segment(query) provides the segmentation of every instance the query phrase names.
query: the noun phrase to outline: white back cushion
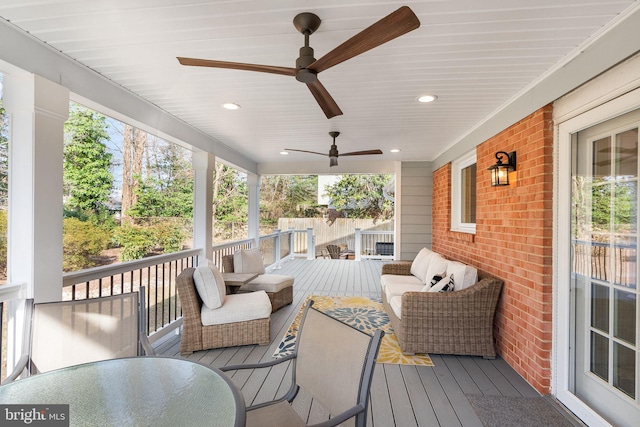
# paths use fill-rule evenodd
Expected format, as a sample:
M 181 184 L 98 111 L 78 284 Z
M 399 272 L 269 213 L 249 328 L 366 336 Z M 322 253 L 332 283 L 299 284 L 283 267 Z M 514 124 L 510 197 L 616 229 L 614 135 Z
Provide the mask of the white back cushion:
M 462 286 L 462 290 L 473 285 L 478 282 L 478 274 L 477 269 L 467 264 L 466 268 L 463 282 Z
M 210 309 L 216 309 L 222 306 L 226 293 L 226 287 L 222 275 L 214 264 L 209 264 L 196 267 L 193 275 L 193 279 L 197 290 L 205 306 Z
M 449 261 L 447 271 L 449 275 L 453 275 L 454 279 L 454 290 L 458 290 L 462 289 L 462 285 L 466 268 L 466 265 L 460 262 L 456 261 Z
M 471 266 L 462 263 L 457 261 L 449 261 L 447 269 L 447 274 L 453 274 L 454 277 L 455 291 L 459 291 L 476 283 L 477 281 L 477 269 Z
M 259 248 L 255 248 L 253 249 L 242 249 L 235 252 L 233 257 L 234 265 L 234 272 L 237 273 L 265 274 L 265 270 L 262 255 Z
M 431 257 L 433 252 L 425 247 L 426 248 L 422 248 L 413 261 L 411 265 L 410 272 L 412 275 L 420 279 L 424 282 Z
M 437 253 L 433 253 L 430 259 L 429 266 L 423 279 L 425 285 L 430 286 L 431 281 L 434 276 L 438 276 L 443 277 L 447 272 L 447 267 L 449 262 L 443 257 Z

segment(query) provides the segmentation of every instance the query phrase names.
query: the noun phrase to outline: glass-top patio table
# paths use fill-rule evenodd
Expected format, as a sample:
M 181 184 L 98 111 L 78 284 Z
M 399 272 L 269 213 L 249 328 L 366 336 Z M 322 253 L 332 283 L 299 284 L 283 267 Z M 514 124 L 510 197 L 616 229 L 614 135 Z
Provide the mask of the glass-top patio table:
M 216 368 L 184 359 L 150 356 L 148 357 L 122 358 L 73 366 L 32 376 L 0 387 L 0 404 L 38 405 L 69 404 L 69 426 L 187 426 L 196 425 L 219 426 L 245 426 L 245 404 L 242 395 L 229 378 Z M 1 421 L 5 414 L 0 414 Z

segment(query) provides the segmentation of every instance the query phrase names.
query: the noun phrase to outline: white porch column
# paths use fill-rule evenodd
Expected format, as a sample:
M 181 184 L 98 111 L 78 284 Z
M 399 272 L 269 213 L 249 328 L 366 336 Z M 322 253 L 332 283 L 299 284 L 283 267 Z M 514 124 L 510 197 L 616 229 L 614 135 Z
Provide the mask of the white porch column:
M 248 193 L 248 238 L 254 239 L 254 247 L 259 247 L 259 239 L 260 233 L 259 229 L 260 209 L 260 175 L 249 173 L 247 177 Z
M 8 257 L 7 265 L 8 283 L 26 283 L 27 296 L 34 298 L 36 302 L 60 301 L 62 297 L 62 271 L 63 181 L 63 145 L 64 125 L 69 113 L 69 89 L 36 75 L 26 74 L 9 74 L 4 80 L 4 105 L 9 116 L 10 124 L 9 144 Z
M 194 248 L 201 248 L 202 252 L 197 263 L 212 259 L 213 254 L 212 245 L 212 221 L 213 185 L 213 175 L 215 171 L 215 156 L 207 152 L 198 152 L 193 154 L 194 184 L 193 230 L 193 240 Z

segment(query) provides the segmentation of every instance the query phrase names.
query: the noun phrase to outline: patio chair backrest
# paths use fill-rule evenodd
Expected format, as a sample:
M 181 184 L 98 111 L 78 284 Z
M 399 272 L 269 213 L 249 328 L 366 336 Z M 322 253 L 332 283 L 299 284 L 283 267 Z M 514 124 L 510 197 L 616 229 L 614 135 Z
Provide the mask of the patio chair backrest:
M 307 312 L 302 328 L 299 332 L 295 373 L 296 383 L 307 391 L 316 399 L 334 416 L 358 404 L 364 405 L 365 410 L 356 417 L 345 421 L 342 425 L 365 425 L 366 411 L 371 380 L 380 343 L 383 334 L 380 330 L 372 337 L 311 307 Z
M 340 247 L 336 245 L 327 245 L 327 250 L 329 253 L 331 259 L 340 259 Z
M 139 317 L 138 292 L 92 299 L 34 304 L 31 329 L 30 373 L 40 373 L 60 368 L 94 361 L 139 355 L 139 331 L 141 324 Z

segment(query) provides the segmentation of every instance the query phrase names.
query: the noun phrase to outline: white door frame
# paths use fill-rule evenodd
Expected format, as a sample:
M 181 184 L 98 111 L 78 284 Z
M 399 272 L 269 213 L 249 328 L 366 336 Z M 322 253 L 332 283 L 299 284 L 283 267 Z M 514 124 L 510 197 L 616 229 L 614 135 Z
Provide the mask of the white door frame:
M 569 346 L 573 336 L 570 329 L 571 299 L 569 282 L 571 270 L 570 256 L 571 172 L 571 135 L 582 130 L 640 108 L 640 89 L 636 89 L 555 126 L 555 186 L 554 257 L 557 261 L 554 266 L 554 330 L 552 392 L 563 404 L 589 426 L 609 426 L 611 425 L 571 392 L 571 366 Z

